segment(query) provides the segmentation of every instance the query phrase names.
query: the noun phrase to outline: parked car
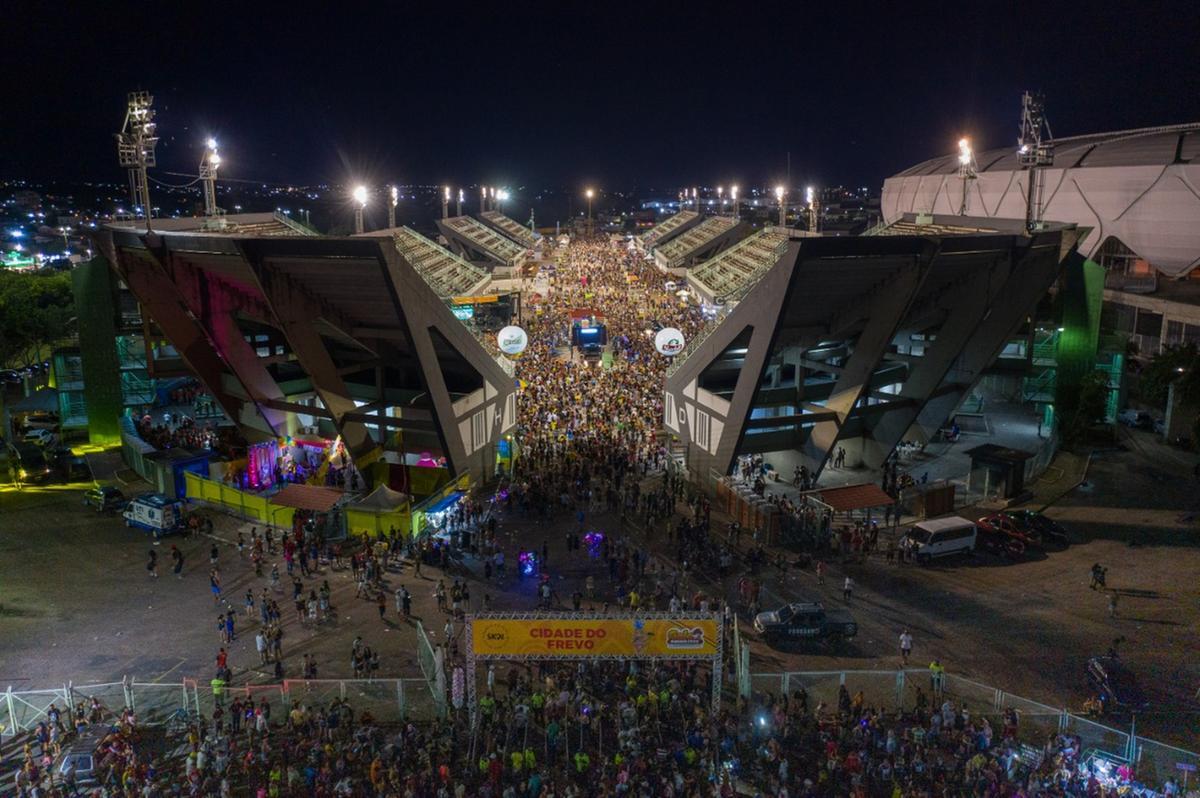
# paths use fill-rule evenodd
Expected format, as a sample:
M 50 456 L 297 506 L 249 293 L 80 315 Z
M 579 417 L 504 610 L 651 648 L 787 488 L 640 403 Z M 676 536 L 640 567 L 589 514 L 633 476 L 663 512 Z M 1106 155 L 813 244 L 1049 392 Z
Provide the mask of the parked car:
M 52 477 L 52 470 L 42 449 L 31 443 L 24 442 L 9 445 L 10 458 L 10 467 L 15 467 L 18 476 L 22 482 L 33 483 L 43 483 L 49 481 Z
M 1148 702 L 1136 679 L 1133 674 L 1118 657 L 1106 656 L 1089 658 L 1086 667 L 1086 675 L 1089 687 L 1099 699 L 1105 713 L 1142 711 L 1149 706 Z
M 60 449 L 54 453 L 52 460 L 61 478 L 67 482 L 91 481 L 92 477 L 91 470 L 85 458 L 77 455 L 69 449 Z
M 1029 510 L 1007 510 L 1002 513 L 1012 519 L 1033 540 L 1035 545 L 1047 550 L 1068 548 L 1071 539 L 1066 529 L 1060 524 L 1040 513 Z
M 55 434 L 50 430 L 38 428 L 27 429 L 24 435 L 24 441 L 44 447 L 48 446 L 55 441 Z
M 23 425 L 25 429 L 39 429 L 54 430 L 59 427 L 60 421 L 58 414 L 47 412 L 35 412 L 27 415 L 24 420 Z
M 123 510 L 127 504 L 127 500 L 123 493 L 117 488 L 112 486 L 97 486 L 86 491 L 83 500 L 85 505 L 92 507 L 98 512 L 118 512 Z
M 1136 410 L 1132 408 L 1127 408 L 1118 414 L 1117 419 L 1120 423 L 1132 428 L 1149 430 L 1154 428 L 1154 419 L 1148 412 Z
M 1007 559 L 1016 560 L 1023 558 L 1026 554 L 1029 546 L 1027 537 L 1016 531 L 1011 522 L 1005 517 L 1001 520 L 995 520 L 993 515 L 980 519 L 977 523 L 976 548 Z
M 72 781 L 78 785 L 85 786 L 97 783 L 100 775 L 97 771 L 97 767 L 103 758 L 103 742 L 113 732 L 108 724 L 85 726 L 77 735 L 64 746 L 59 757 L 55 762 L 53 769 L 60 781 Z
M 812 602 L 808 603 L 801 602 L 786 605 L 773 611 L 759 613 L 754 620 L 754 628 L 769 642 L 792 640 L 845 640 L 853 638 L 857 633 L 857 624 L 847 612 L 835 610 L 829 612 L 819 603 Z
M 976 526 L 970 521 L 957 516 L 923 521 L 913 526 L 900 540 L 900 546 L 906 549 L 919 563 L 927 564 L 934 558 L 972 552 L 976 545 Z
M 17 384 L 22 383 L 23 375 L 18 370 L 10 369 L 0 370 L 0 381 Z

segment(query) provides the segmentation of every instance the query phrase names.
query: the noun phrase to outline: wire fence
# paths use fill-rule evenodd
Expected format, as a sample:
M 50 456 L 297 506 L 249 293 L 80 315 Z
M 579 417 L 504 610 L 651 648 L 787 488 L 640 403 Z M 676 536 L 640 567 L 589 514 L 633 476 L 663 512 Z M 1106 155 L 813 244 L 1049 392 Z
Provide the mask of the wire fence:
M 387 723 L 405 721 L 432 722 L 439 718 L 439 704 L 425 678 L 357 680 L 288 680 L 278 684 L 221 685 L 203 684 L 191 679 L 176 683 L 147 683 L 127 678 L 119 682 L 77 685 L 68 683 L 53 689 L 22 691 L 7 690 L 0 694 L 0 740 L 34 730 L 56 709 L 66 719 L 76 712 L 91 716 L 94 707 L 103 720 L 115 719 L 126 708 L 133 709 L 139 724 L 154 725 L 167 724 L 178 718 L 210 717 L 218 705 L 227 706 L 235 700 L 252 701 L 259 707 L 265 702 L 273 719 L 283 719 L 294 706 L 324 706 L 336 699 L 349 702 L 357 713 L 369 712 L 377 721 Z
M 918 700 L 918 689 L 924 694 L 930 707 L 949 699 L 967 707 L 973 717 L 988 717 L 995 727 L 1001 724 L 1006 710 L 1017 710 L 1021 739 L 1043 742 L 1049 734 L 1063 733 L 1078 736 L 1084 749 L 1094 749 L 1133 763 L 1143 780 L 1149 783 L 1162 783 L 1168 778 L 1180 779 L 1184 772 L 1195 773 L 1200 769 L 1200 754 L 1108 726 L 1093 719 L 1076 715 L 1060 707 L 1054 707 L 957 675 L 943 674 L 939 688 L 926 670 L 870 671 L 843 671 L 763 673 L 750 674 L 751 689 L 756 693 L 791 694 L 803 688 L 811 708 L 821 704 L 837 709 L 840 687 L 844 685 L 851 696 L 862 691 L 864 705 L 897 709 L 914 709 Z

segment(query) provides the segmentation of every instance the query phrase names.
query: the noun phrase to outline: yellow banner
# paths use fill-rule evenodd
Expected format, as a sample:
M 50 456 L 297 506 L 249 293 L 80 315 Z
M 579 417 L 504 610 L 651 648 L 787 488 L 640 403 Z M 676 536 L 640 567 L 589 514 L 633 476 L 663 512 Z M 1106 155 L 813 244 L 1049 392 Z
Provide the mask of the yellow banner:
M 475 655 L 483 657 L 498 656 L 587 657 L 600 655 L 638 657 L 716 656 L 718 648 L 719 623 L 713 618 L 661 619 L 639 618 L 613 619 L 549 619 L 527 620 L 492 619 L 486 617 L 473 619 L 472 636 Z
M 451 298 L 451 304 L 458 305 L 472 305 L 498 303 L 499 299 L 499 295 L 481 295 L 479 296 L 456 296 Z

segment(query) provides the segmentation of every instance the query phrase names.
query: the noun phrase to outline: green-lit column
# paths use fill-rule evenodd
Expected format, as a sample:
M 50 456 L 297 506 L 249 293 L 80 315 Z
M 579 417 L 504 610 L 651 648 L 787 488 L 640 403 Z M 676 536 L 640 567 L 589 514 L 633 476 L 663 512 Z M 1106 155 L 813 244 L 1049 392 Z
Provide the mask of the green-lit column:
M 102 257 L 97 257 L 73 270 L 73 290 L 85 389 L 84 393 L 88 420 L 89 440 L 91 444 L 105 446 L 120 444 L 120 418 L 124 410 L 119 361 L 116 345 L 117 286 L 108 262 Z

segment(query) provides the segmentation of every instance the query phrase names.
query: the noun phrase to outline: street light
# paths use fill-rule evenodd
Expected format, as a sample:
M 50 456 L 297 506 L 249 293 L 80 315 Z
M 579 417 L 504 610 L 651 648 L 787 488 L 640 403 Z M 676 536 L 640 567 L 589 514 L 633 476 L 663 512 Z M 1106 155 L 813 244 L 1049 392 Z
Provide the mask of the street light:
M 777 185 L 774 190 L 777 200 L 779 203 L 779 227 L 786 227 L 786 207 L 783 202 L 785 194 L 785 188 L 781 185 Z
M 724 190 L 723 186 L 718 186 L 717 188 L 718 200 L 720 208 L 720 212 L 723 213 L 725 204 L 723 196 Z
M 593 230 L 592 217 L 592 202 L 594 195 L 593 189 L 589 188 L 584 192 L 587 199 L 587 208 L 588 234 L 591 235 Z
M 391 200 L 388 211 L 388 225 L 389 229 L 396 227 L 395 216 L 395 212 L 399 197 L 398 188 L 394 185 L 390 187 L 390 198 Z
M 732 201 L 735 220 L 739 219 L 739 209 L 737 200 L 738 190 L 738 185 L 731 186 L 730 192 Z
M 356 234 L 362 234 L 364 231 L 363 210 L 365 209 L 368 199 L 368 190 L 364 185 L 359 185 L 354 188 L 352 195 L 356 204 L 355 213 L 355 228 Z

